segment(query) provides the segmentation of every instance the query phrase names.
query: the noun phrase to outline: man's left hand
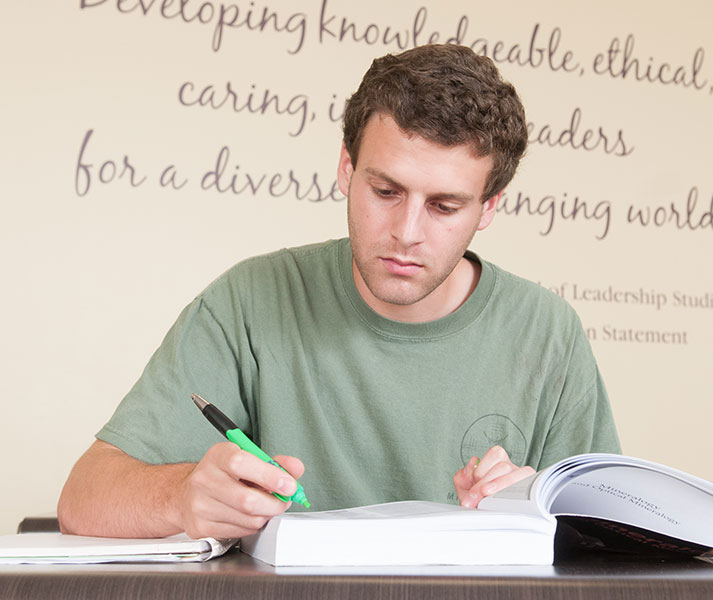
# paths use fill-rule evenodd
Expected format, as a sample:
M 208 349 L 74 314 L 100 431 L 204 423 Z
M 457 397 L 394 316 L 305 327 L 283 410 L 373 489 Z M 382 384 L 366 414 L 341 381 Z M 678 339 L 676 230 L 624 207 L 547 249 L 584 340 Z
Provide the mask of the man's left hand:
M 466 466 L 454 475 L 453 480 L 460 503 L 464 507 L 476 508 L 482 499 L 495 493 L 535 473 L 534 468 L 527 466 L 519 467 L 512 463 L 506 451 L 501 446 L 494 446 L 487 451 L 482 458 L 472 457 Z

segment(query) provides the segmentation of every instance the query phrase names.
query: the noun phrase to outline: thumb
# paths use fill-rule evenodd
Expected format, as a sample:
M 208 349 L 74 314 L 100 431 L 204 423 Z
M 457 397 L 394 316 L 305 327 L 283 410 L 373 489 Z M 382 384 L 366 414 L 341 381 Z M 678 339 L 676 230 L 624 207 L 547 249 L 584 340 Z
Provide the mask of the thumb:
M 453 482 L 460 501 L 462 500 L 462 496 L 469 491 L 476 482 L 474 478 L 474 470 L 479 461 L 478 457 L 473 456 L 464 467 L 455 474 L 453 478 Z

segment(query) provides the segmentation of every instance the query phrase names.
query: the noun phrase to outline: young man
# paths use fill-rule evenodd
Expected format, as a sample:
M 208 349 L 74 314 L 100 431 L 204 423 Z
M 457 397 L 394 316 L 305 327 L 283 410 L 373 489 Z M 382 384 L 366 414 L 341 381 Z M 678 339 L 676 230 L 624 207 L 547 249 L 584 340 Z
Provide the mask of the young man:
M 64 532 L 118 536 L 162 536 L 185 530 L 191 536 L 237 537 L 250 534 L 288 507 L 269 492 L 293 493 L 299 477 L 315 510 L 403 499 L 422 499 L 476 506 L 482 498 L 567 455 L 591 451 L 619 451 L 605 389 L 580 323 L 569 305 L 540 287 L 505 272 L 467 251 L 473 236 L 492 222 L 501 192 L 512 177 L 528 140 L 524 111 L 513 87 L 503 81 L 491 61 L 458 46 L 426 46 L 374 61 L 346 110 L 337 183 L 348 198 L 349 238 L 279 252 L 243 261 L 214 282 L 184 310 L 138 381 L 69 476 L 57 509 Z M 194 392 L 213 402 L 291 473 L 292 477 L 221 439 L 190 401 Z

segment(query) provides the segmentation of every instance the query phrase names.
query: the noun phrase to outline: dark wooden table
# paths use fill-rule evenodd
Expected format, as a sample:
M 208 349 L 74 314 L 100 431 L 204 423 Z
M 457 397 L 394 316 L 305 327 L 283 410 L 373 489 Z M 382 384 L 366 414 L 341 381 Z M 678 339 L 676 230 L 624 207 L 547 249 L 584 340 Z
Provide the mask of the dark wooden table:
M 713 598 L 713 564 L 694 560 L 646 559 L 600 554 L 558 555 L 555 566 L 372 568 L 275 569 L 237 551 L 204 563 L 160 564 L 51 565 L 0 566 L 0 599 L 85 599 L 142 598 L 176 600 L 190 600 L 231 598 L 237 600 L 297 599 L 312 600 L 330 599 L 347 600 L 458 600 L 470 598 L 481 600 L 539 600 L 550 599 L 573 600 L 677 600 Z M 21 533 L 58 530 L 56 517 L 32 517 L 24 520 L 17 529 Z
M 326 569 L 310 571 L 272 568 L 236 551 L 205 563 L 172 564 L 54 565 L 0 566 L 0 599 L 148 598 L 177 600 L 186 599 L 294 599 L 317 600 L 325 598 L 383 600 L 415 599 L 432 600 L 488 599 L 637 600 L 713 598 L 713 564 L 692 560 L 683 562 L 653 561 L 640 562 L 630 559 L 582 556 L 547 567 L 501 567 L 389 569 Z

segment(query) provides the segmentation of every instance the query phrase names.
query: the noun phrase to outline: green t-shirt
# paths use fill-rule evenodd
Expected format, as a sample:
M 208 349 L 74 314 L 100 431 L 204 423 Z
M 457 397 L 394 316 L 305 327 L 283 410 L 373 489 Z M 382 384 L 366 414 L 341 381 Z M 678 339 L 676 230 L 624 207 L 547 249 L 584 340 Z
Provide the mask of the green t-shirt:
M 197 462 L 221 437 L 195 407 L 190 394 L 198 393 L 217 406 L 269 453 L 301 457 L 307 469 L 301 481 L 314 509 L 321 510 L 397 500 L 418 499 L 457 503 L 451 477 L 474 455 L 481 456 L 491 446 L 502 445 L 515 463 L 539 469 L 574 453 L 620 450 L 604 385 L 577 315 L 565 301 L 535 284 L 514 276 L 483 260 L 478 287 L 456 312 L 435 321 L 415 324 L 392 321 L 377 314 L 363 301 L 353 282 L 350 240 L 345 239 L 271 253 L 242 261 L 220 277 L 183 310 L 140 378 L 97 437 L 148 463 Z

